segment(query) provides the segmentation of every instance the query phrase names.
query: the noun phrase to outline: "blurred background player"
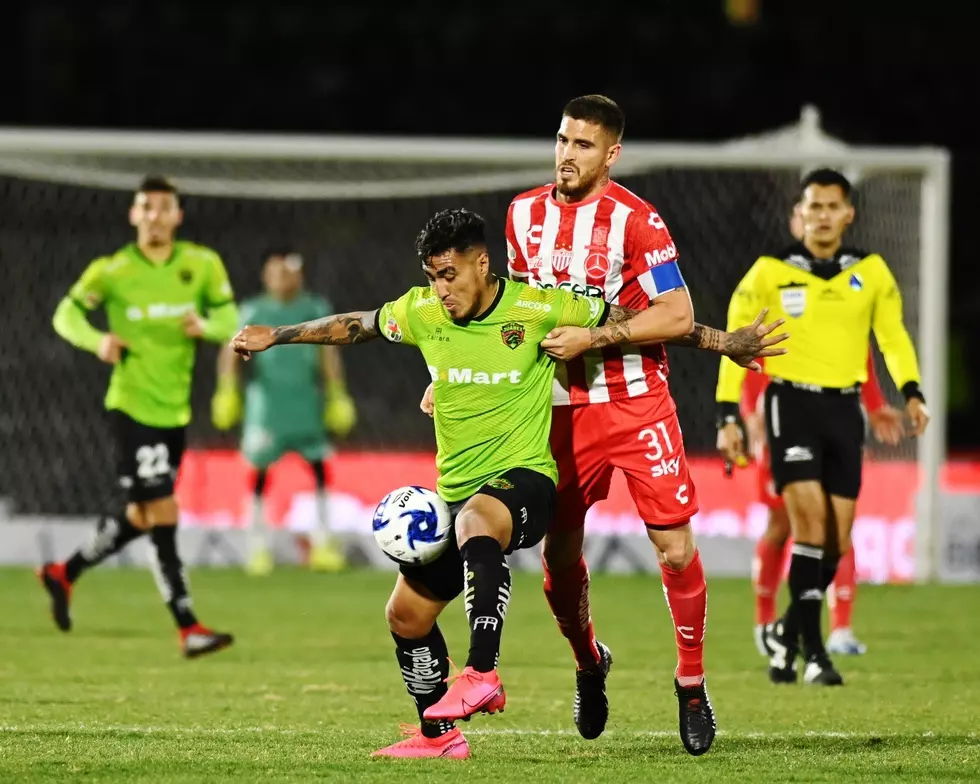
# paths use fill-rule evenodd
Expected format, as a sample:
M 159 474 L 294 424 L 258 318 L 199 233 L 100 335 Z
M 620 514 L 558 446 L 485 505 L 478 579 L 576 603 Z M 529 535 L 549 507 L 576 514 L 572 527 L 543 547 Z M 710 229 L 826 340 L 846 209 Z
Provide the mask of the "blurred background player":
M 198 339 L 224 343 L 234 334 L 238 316 L 227 274 L 219 255 L 209 248 L 175 239 L 183 216 L 177 189 L 163 177 L 146 177 L 136 192 L 128 217 L 137 234 L 136 242 L 92 262 L 56 309 L 52 325 L 63 339 L 114 366 L 104 403 L 116 438 L 119 482 L 130 500 L 124 510 L 102 517 L 92 540 L 64 562 L 45 564 L 38 573 L 51 598 L 54 621 L 63 632 L 71 629 L 69 603 L 72 586 L 82 573 L 149 531 L 151 564 L 160 591 L 178 627 L 184 656 L 191 657 L 222 649 L 232 643 L 232 635 L 212 631 L 199 623 L 192 609 L 186 574 L 177 550 L 176 531 L 179 516 L 173 490 L 185 443 L 185 429 L 191 418 L 190 393 Z M 87 312 L 104 307 L 110 332 L 104 334 L 89 323 Z
M 356 411 L 345 385 L 342 362 L 337 346 L 306 345 L 290 351 L 262 353 L 255 358 L 245 394 L 241 449 L 243 456 L 256 471 L 248 525 L 248 572 L 257 575 L 268 574 L 274 566 L 262 507 L 268 468 L 288 452 L 299 453 L 309 465 L 316 483 L 316 518 L 309 549 L 309 566 L 317 570 L 334 571 L 344 568 L 346 560 L 337 541 L 330 534 L 327 467 L 325 463 L 330 451 L 328 432 L 342 439 L 356 424 Z M 263 262 L 262 281 L 265 293 L 242 302 L 240 322 L 242 327 L 254 323 L 282 326 L 329 317 L 333 311 L 326 298 L 304 291 L 303 258 L 294 250 L 286 248 L 268 252 Z M 228 430 L 242 419 L 243 409 L 239 380 L 239 356 L 227 345 L 218 356 L 218 387 L 212 400 L 212 421 L 219 430 Z
M 768 656 L 762 637 L 765 625 L 775 621 L 775 600 L 787 562 L 791 540 L 789 519 L 782 498 L 777 494 L 769 465 L 769 455 L 766 439 L 763 399 L 768 380 L 764 373 L 749 373 L 744 383 L 740 407 L 745 425 L 748 450 L 757 465 L 759 500 L 768 508 L 767 527 L 757 543 L 752 568 L 752 581 L 755 598 L 755 620 L 754 635 L 757 647 L 762 654 Z M 851 621 L 856 593 L 855 556 L 853 546 L 841 556 L 834 579 L 827 591 L 827 600 L 830 613 L 830 632 L 826 645 L 829 654 L 862 655 L 868 648 L 854 636 Z M 897 446 L 904 434 L 901 412 L 887 404 L 878 382 L 871 355 L 868 356 L 868 382 L 861 387 L 861 397 L 872 433 L 879 442 Z
M 752 581 L 755 598 L 755 617 L 754 638 L 761 655 L 768 655 L 762 640 L 763 627 L 775 620 L 775 599 L 787 564 L 791 539 L 789 519 L 781 498 L 776 492 L 769 465 L 763 406 L 764 392 L 769 381 L 763 373 L 748 373 L 743 384 L 740 408 L 745 425 L 748 450 L 756 464 L 760 502 L 768 508 L 767 527 L 757 543 L 752 568 Z M 859 655 L 866 652 L 866 646 L 857 639 L 852 630 L 851 621 L 856 592 L 856 575 L 854 549 L 850 548 L 841 556 L 833 583 L 828 589 L 827 598 L 830 615 L 830 632 L 827 642 L 827 649 L 830 654 Z M 869 351 L 867 369 L 868 379 L 861 389 L 861 396 L 871 430 L 877 441 L 896 446 L 904 435 L 902 412 L 887 404 L 878 382 L 872 355 Z M 802 217 L 795 207 L 790 216 L 790 233 L 798 242 L 803 239 Z
M 776 256 L 761 256 L 739 283 L 729 305 L 729 328 L 748 322 L 759 307 L 769 307 L 776 315 L 785 316 L 793 351 L 767 361 L 766 369 L 771 381 L 765 392 L 766 431 L 775 490 L 784 498 L 794 540 L 789 572 L 790 606 L 781 619 L 765 627 L 763 639 L 770 657 L 769 677 L 775 683 L 796 682 L 800 641 L 805 662 L 804 682 L 835 686 L 844 683 L 830 659 L 820 632 L 823 597 L 834 578 L 840 556 L 850 550 L 850 535 L 861 481 L 865 428 L 859 392 L 867 377 L 867 360 L 872 329 L 893 379 L 905 398 L 913 436 L 922 434 L 928 423 L 915 351 L 903 321 L 901 292 L 884 259 L 878 254 L 843 246 L 843 235 L 855 216 L 849 180 L 835 170 L 819 169 L 804 177 L 798 204 L 804 238 Z M 746 370 L 722 359 L 716 393 L 720 451 L 729 461 L 744 460 L 744 443 L 738 403 Z

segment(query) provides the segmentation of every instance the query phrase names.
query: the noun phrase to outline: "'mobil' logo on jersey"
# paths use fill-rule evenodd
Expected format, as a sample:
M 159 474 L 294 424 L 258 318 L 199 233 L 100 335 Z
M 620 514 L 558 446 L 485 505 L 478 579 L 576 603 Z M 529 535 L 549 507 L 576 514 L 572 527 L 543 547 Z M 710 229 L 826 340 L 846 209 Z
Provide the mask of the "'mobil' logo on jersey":
M 525 329 L 524 325 L 516 322 L 508 322 L 501 326 L 501 337 L 504 345 L 513 350 L 517 348 L 525 342 Z
M 522 371 L 516 370 L 493 372 L 476 371 L 471 368 L 460 368 L 452 367 L 442 370 L 432 365 L 428 365 L 430 376 L 433 382 L 442 381 L 453 384 L 496 385 L 507 383 L 515 385 L 520 384 L 522 379 Z

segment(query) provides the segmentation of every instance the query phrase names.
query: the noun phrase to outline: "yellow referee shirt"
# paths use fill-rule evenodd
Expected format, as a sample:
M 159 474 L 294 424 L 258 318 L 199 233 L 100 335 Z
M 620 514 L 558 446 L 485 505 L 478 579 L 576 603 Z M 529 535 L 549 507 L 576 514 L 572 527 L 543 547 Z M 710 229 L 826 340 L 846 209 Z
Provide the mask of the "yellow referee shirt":
M 902 297 L 894 278 L 882 256 L 843 247 L 832 260 L 815 260 L 800 242 L 778 256 L 761 256 L 742 279 L 731 298 L 728 313 L 728 331 L 750 324 L 762 308 L 769 308 L 767 319 L 786 318 L 783 329 L 789 336 L 787 354 L 765 359 L 765 373 L 770 377 L 822 387 L 843 388 L 867 381 L 866 365 L 872 328 L 892 378 L 900 389 L 910 382 L 921 382 L 916 354 L 902 317 Z M 721 361 L 716 397 L 718 403 L 738 403 L 746 370 L 725 357 Z

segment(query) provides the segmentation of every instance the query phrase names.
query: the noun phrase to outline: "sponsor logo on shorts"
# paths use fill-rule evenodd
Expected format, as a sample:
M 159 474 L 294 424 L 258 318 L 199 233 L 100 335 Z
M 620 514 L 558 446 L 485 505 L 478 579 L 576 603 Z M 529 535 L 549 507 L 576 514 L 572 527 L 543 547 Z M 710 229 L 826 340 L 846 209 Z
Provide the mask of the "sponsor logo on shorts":
M 510 490 L 514 489 L 513 483 L 506 479 L 501 477 L 490 480 L 486 486 L 500 490 Z M 526 516 L 526 509 L 525 514 Z
M 679 476 L 680 470 L 680 457 L 663 459 L 651 466 L 651 473 L 654 478 L 669 476 Z
M 784 453 L 784 462 L 805 462 L 813 460 L 813 455 L 811 450 L 806 447 L 797 446 L 787 447 Z

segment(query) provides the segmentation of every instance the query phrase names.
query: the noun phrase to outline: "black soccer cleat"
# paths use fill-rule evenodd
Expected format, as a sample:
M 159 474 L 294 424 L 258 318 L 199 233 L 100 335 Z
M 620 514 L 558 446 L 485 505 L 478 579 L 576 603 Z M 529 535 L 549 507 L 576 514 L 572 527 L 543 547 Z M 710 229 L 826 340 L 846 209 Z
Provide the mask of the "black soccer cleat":
M 69 609 L 71 589 L 71 583 L 66 579 L 64 563 L 49 563 L 44 564 L 36 573 L 42 584 L 48 593 L 50 598 L 51 613 L 56 625 L 61 631 L 66 632 L 71 631 L 72 625 Z
M 191 627 L 180 631 L 180 637 L 182 652 L 185 658 L 192 659 L 211 653 L 220 651 L 233 644 L 234 639 L 231 634 L 216 632 L 198 623 Z
M 682 687 L 675 678 L 675 693 L 678 699 L 679 713 L 679 729 L 681 740 L 688 753 L 694 756 L 704 755 L 711 748 L 716 732 L 716 721 L 704 681 L 693 687 Z
M 597 640 L 596 645 L 601 659 L 594 668 L 576 671 L 576 691 L 573 714 L 575 724 L 583 738 L 590 740 L 598 738 L 604 730 L 608 719 L 609 708 L 605 688 L 607 676 L 613 663 L 613 658 L 608 647 Z
M 809 657 L 805 668 L 803 680 L 808 684 L 827 686 L 840 686 L 844 684 L 843 678 L 836 670 L 826 653 L 819 653 Z
M 783 625 L 781 621 L 765 625 L 762 640 L 769 657 L 769 680 L 775 684 L 783 684 L 796 683 L 798 678 L 796 661 L 799 653 L 797 642 L 786 639 L 783 630 Z

